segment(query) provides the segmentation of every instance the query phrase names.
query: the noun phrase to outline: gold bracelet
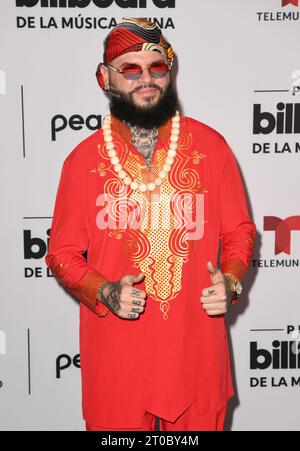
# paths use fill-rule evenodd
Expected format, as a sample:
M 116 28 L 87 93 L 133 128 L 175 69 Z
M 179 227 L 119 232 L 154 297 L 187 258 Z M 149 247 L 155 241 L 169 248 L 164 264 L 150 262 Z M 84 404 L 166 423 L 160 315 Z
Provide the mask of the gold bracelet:
M 236 286 L 237 283 L 240 283 L 240 280 L 233 275 L 234 274 L 228 273 L 224 273 L 223 275 L 233 282 Z M 237 304 L 239 296 L 238 296 L 237 293 L 233 294 L 230 303 L 233 304 Z
M 240 280 L 232 274 L 230 273 L 225 273 L 222 275 L 226 276 L 235 283 L 241 282 L 240 281 Z

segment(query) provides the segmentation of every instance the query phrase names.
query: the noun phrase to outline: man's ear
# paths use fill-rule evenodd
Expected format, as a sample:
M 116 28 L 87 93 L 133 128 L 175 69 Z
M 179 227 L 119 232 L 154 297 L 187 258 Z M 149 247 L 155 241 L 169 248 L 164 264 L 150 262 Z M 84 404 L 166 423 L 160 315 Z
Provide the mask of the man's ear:
M 107 67 L 102 63 L 98 65 L 96 73 L 97 80 L 99 85 L 103 90 L 107 91 L 109 88 L 109 72 Z
M 104 65 L 103 64 L 100 68 L 100 71 L 104 81 L 104 89 L 107 91 L 109 88 L 109 72 L 108 68 Z

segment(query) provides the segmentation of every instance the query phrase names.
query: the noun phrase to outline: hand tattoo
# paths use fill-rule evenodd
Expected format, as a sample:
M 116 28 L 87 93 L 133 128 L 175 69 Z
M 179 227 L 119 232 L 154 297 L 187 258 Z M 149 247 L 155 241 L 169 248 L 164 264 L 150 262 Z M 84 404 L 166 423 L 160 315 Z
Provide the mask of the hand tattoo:
M 139 305 L 137 306 L 141 305 L 141 301 L 137 300 L 133 300 L 132 303 L 134 305 Z
M 128 314 L 128 319 L 133 319 L 137 318 L 137 315 L 133 314 Z
M 120 281 L 115 281 L 117 282 L 106 282 L 100 286 L 98 294 L 97 299 L 101 300 L 103 304 L 107 306 L 112 312 L 116 313 L 121 309 L 120 300 L 120 294 L 121 290 Z

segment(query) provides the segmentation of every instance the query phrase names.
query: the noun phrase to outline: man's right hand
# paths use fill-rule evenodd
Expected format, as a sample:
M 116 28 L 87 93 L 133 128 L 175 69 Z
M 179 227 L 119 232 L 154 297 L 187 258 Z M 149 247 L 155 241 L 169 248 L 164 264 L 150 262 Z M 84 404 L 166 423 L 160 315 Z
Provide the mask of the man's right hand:
M 121 318 L 128 319 L 137 319 L 144 310 L 146 296 L 147 296 L 145 292 L 134 287 L 133 284 L 141 282 L 145 275 L 141 273 L 137 275 L 130 274 L 125 276 L 116 282 L 106 282 L 100 286 L 97 298 L 100 301 L 116 315 Z

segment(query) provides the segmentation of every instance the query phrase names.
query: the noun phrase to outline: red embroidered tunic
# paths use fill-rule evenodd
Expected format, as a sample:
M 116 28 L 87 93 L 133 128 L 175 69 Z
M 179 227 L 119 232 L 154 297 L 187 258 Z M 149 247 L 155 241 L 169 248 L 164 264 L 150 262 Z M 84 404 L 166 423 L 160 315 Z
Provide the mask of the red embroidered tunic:
M 141 193 L 124 186 L 113 168 L 104 143 L 102 129 L 98 131 L 78 145 L 64 161 L 56 199 L 46 264 L 60 283 L 80 301 L 80 345 L 83 416 L 86 422 L 105 427 L 123 427 L 125 418 L 127 427 L 140 427 L 144 410 L 168 421 L 174 421 L 195 401 L 200 414 L 221 410 L 234 393 L 232 381 L 224 316 L 210 317 L 203 308 L 200 300 L 202 289 L 211 285 L 210 275 L 205 264 L 210 260 L 217 266 L 218 250 L 221 243 L 220 269 L 242 279 L 249 265 L 255 237 L 255 226 L 249 215 L 243 186 L 237 164 L 232 152 L 222 135 L 207 125 L 181 115 L 181 128 L 177 154 L 171 169 L 161 186 L 152 193 L 160 196 L 158 201 L 150 197 L 150 193 Z M 152 165 L 150 170 L 140 153 L 131 144 L 130 130 L 118 120 L 112 116 L 112 134 L 117 154 L 124 169 L 135 181 L 148 183 L 154 181 L 163 166 L 169 146 L 171 121 L 159 129 L 159 138 L 152 157 Z M 147 292 L 145 311 L 137 320 L 127 320 L 117 317 L 95 298 L 99 287 L 105 280 L 116 281 L 128 274 L 137 274 L 142 272 L 146 275 L 143 281 L 134 286 Z M 182 211 L 189 211 L 195 220 L 197 234 L 189 234 L 186 218 L 182 216 Z M 133 211 L 141 219 L 138 227 L 130 227 L 128 220 Z M 156 221 L 148 221 L 153 210 Z M 161 222 L 163 217 L 169 218 L 169 224 Z M 183 210 L 183 197 L 187 202 Z M 107 221 L 107 227 L 100 226 Z

